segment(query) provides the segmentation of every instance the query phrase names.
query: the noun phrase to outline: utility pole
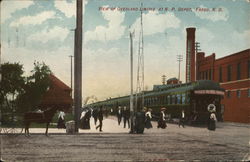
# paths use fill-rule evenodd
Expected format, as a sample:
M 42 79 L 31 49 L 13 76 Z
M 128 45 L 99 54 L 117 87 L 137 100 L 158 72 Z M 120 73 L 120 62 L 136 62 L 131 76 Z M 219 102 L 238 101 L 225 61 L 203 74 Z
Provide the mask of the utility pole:
M 71 65 L 70 63 L 71 75 L 71 83 L 70 81 L 71 94 L 70 94 L 72 98 L 72 94 L 73 90 L 72 88 L 74 87 L 72 87 L 73 73 L 73 69 L 72 64 L 73 66 L 72 62 L 72 58 L 75 56 L 71 55 L 68 57 L 70 57 L 70 61 Z
M 74 74 L 74 83 L 75 81 L 74 88 L 74 111 L 75 129 L 75 133 L 77 133 L 79 132 L 78 127 L 79 129 L 79 117 L 80 109 L 82 106 L 82 0 L 77 0 L 76 7 L 76 22 L 75 41 L 75 48 L 74 65 L 75 69 Z
M 180 63 L 183 59 L 183 56 L 181 55 L 177 55 L 177 61 L 179 62 L 179 66 L 178 79 L 178 83 L 180 83 Z
M 144 48 L 143 31 L 143 20 L 142 11 L 141 9 L 141 16 L 140 14 L 141 19 L 140 24 L 139 44 L 138 47 L 138 63 L 137 76 L 137 80 L 136 97 L 136 105 L 135 112 L 140 111 L 140 107 L 141 108 L 143 109 L 144 105 Z M 141 99 L 140 103 L 138 103 L 138 98 L 142 98 Z M 141 4 L 141 8 L 143 7 L 143 4 Z
M 195 42 L 195 53 L 196 59 L 195 57 L 196 61 L 195 60 L 196 64 L 195 69 L 196 73 L 195 80 L 196 80 L 200 79 L 199 75 L 198 71 L 199 72 L 198 68 L 199 66 L 197 60 L 197 53 L 202 50 L 200 48 L 200 43 L 199 42 Z
M 131 125 L 130 129 L 131 127 L 130 133 L 134 133 L 134 129 L 135 119 L 134 114 L 135 116 L 134 112 L 135 114 L 133 106 L 133 33 L 130 32 L 130 69 L 131 79 L 130 86 L 131 84 L 130 100 L 130 117 Z
M 165 85 L 166 83 L 166 75 L 162 75 L 162 85 Z

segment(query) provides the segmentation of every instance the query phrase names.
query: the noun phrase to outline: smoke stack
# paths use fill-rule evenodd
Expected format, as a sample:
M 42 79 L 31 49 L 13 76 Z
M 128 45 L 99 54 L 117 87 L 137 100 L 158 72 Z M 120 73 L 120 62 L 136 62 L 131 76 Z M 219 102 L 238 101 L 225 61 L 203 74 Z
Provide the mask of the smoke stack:
M 195 81 L 195 32 L 196 28 L 186 28 L 187 33 L 186 48 L 186 82 L 190 82 Z

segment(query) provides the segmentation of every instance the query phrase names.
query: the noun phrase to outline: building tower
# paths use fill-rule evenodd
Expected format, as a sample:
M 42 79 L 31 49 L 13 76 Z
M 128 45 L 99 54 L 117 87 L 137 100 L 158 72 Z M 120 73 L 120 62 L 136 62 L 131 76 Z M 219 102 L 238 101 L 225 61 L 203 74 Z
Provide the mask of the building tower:
M 197 29 L 193 28 L 188 28 L 186 29 L 187 33 L 186 50 L 186 82 L 191 82 L 196 80 L 195 75 L 195 30 Z

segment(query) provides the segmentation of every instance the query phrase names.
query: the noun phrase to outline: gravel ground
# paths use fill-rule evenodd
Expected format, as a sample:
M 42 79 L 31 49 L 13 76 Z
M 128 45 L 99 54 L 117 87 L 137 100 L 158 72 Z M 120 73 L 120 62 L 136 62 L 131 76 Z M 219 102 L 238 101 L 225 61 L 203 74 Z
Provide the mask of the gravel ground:
M 144 134 L 128 134 L 128 129 L 117 125 L 117 121 L 110 119 L 104 119 L 104 125 L 103 132 L 99 133 L 95 128 L 91 119 L 91 130 L 80 130 L 80 133 L 76 135 L 69 135 L 65 134 L 65 130 L 49 129 L 50 134 L 49 137 L 43 135 L 45 129 L 31 129 L 31 137 L 25 137 L 24 135 L 14 136 L 1 135 L 2 151 L 2 160 L 9 161 L 65 161 L 175 161 L 179 160 L 188 161 L 198 160 L 203 161 L 226 161 L 230 160 L 235 161 L 250 160 L 249 153 L 249 148 L 250 132 L 249 125 L 232 123 L 218 123 L 216 131 L 208 131 L 206 128 L 185 126 L 185 128 L 180 128 L 174 124 L 168 124 L 167 129 L 157 129 L 155 121 L 153 124 L 153 129 L 145 130 Z

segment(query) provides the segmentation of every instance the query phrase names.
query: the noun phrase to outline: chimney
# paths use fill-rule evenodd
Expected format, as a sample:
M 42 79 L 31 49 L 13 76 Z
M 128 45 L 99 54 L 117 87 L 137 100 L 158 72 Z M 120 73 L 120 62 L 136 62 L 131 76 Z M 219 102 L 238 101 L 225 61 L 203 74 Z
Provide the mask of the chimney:
M 187 33 L 186 48 L 186 82 L 190 82 L 195 81 L 195 32 L 196 28 L 186 28 Z

